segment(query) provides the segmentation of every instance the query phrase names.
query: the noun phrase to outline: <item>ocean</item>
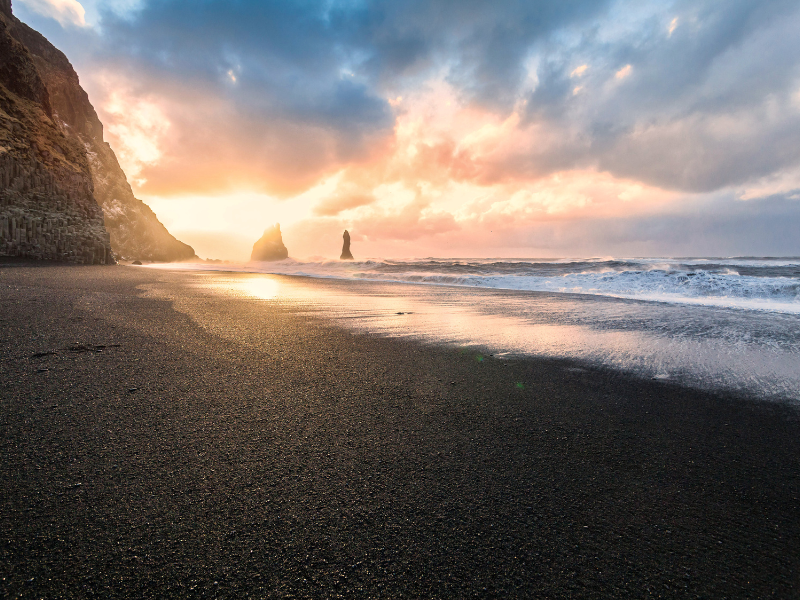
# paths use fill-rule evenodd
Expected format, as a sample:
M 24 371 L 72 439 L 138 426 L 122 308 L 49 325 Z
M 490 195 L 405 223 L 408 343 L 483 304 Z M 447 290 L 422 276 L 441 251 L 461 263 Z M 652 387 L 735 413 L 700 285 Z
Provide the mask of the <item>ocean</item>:
M 698 388 L 733 392 L 759 399 L 800 402 L 800 258 L 739 257 L 732 258 L 453 259 L 432 258 L 401 260 L 376 259 L 360 261 L 316 260 L 288 260 L 271 263 L 159 265 L 198 271 L 198 284 L 221 293 L 283 303 L 305 313 L 361 333 L 415 339 L 425 343 L 445 344 L 474 354 L 477 360 L 527 356 L 566 359 L 577 368 L 613 368 L 636 376 L 663 380 Z

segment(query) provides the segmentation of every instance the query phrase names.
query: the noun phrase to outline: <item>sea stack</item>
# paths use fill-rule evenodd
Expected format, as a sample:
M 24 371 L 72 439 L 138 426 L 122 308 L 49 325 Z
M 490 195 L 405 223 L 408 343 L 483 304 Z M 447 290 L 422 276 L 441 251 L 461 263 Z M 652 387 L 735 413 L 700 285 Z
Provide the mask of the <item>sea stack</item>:
M 339 260 L 353 260 L 354 258 L 350 250 L 350 237 L 349 232 L 345 229 L 343 236 L 343 246 L 341 255 Z
M 279 223 L 276 223 L 273 227 L 267 228 L 264 232 L 263 236 L 254 244 L 251 256 L 251 261 L 273 261 L 282 260 L 288 258 L 288 251 L 283 242 Z

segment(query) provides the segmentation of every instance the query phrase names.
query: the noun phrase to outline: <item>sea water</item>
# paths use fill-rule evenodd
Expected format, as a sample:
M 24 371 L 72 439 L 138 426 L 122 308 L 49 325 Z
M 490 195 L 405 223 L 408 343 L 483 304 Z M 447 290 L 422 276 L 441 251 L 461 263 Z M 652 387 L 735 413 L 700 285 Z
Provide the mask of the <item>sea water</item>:
M 312 260 L 220 265 L 198 264 L 187 268 L 228 272 L 208 273 L 202 283 L 220 291 L 291 304 L 306 312 L 359 332 L 394 337 L 402 337 L 474 350 L 476 356 L 536 356 L 567 359 L 590 366 L 618 369 L 637 376 L 673 381 L 687 386 L 737 392 L 761 399 L 800 401 L 800 259 L 748 258 L 656 258 L 634 259 L 602 258 L 545 260 L 533 259 L 439 259 L 340 261 Z

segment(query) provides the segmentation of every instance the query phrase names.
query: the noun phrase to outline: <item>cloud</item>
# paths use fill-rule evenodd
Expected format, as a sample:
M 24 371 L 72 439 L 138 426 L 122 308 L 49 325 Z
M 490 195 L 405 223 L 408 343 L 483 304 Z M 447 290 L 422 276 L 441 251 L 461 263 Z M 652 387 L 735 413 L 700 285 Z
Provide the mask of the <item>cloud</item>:
M 140 187 L 147 181 L 140 176 L 145 167 L 157 163 L 163 156 L 162 148 L 171 125 L 158 104 L 144 97 L 132 95 L 125 85 L 109 73 L 103 73 L 98 76 L 108 92 L 102 104 L 98 108 L 105 123 L 105 137 L 114 147 L 121 166 L 132 184 Z
M 501 229 L 508 244 L 550 239 L 545 231 L 584 231 L 565 223 L 644 223 L 650 215 L 689 210 L 683 199 L 707 202 L 721 193 L 730 199 L 794 193 L 800 162 L 800 95 L 800 6 L 791 0 L 754 3 L 747 0 L 674 2 L 615 0 L 466 1 L 348 2 L 140 0 L 135 10 L 102 12 L 102 25 L 89 45 L 79 31 L 72 35 L 80 73 L 113 141 L 144 194 L 165 197 L 191 194 L 218 197 L 247 190 L 309 207 L 302 220 L 331 230 L 347 227 L 365 240 L 430 241 L 480 236 L 480 227 Z M 636 239 L 635 230 L 619 224 L 617 231 Z M 753 210 L 769 205 L 751 199 Z
M 342 230 L 348 227 L 353 235 L 353 251 L 357 257 L 492 256 L 519 257 L 612 256 L 766 256 L 800 256 L 800 238 L 795 234 L 800 226 L 800 202 L 781 195 L 745 202 L 737 201 L 727 193 L 712 198 L 690 197 L 671 205 L 664 205 L 654 212 L 597 214 L 565 218 L 509 220 L 505 222 L 476 219 L 457 220 L 454 228 L 435 229 L 433 235 L 423 234 L 412 238 L 404 233 L 414 230 L 397 227 L 378 228 L 365 219 L 358 223 L 359 233 L 354 233 L 354 223 L 329 217 L 303 220 L 290 226 L 283 236 L 293 256 L 339 256 Z
M 290 195 L 352 163 L 368 161 L 385 150 L 427 86 L 448 86 L 451 105 L 491 113 L 499 124 L 517 117 L 519 126 L 504 129 L 491 153 L 454 145 L 458 131 L 416 145 L 421 158 L 438 165 L 452 149 L 450 177 L 475 177 L 479 172 L 489 184 L 502 172 L 526 179 L 562 170 L 592 166 L 626 177 L 685 191 L 713 190 L 763 176 L 798 160 L 778 137 L 795 135 L 795 66 L 800 58 L 800 46 L 792 32 L 800 25 L 800 11 L 795 4 L 781 0 L 765 5 L 739 1 L 722 6 L 713 2 L 673 4 L 642 3 L 633 10 L 624 2 L 455 3 L 447 2 L 376 3 L 278 2 L 273 3 L 166 0 L 142 3 L 131 17 L 105 16 L 106 61 L 111 60 L 151 98 L 159 97 L 179 142 L 164 150 L 164 161 L 147 169 L 148 193 L 167 193 L 184 185 L 256 185 L 267 191 Z M 724 129 L 718 123 L 769 110 L 778 116 L 760 127 Z M 189 178 L 172 171 L 188 164 L 204 166 Z M 204 157 L 217 154 L 224 169 L 216 169 Z M 509 167 L 498 168 L 501 157 Z
M 114 70 L 116 76 L 108 78 L 105 71 L 96 71 L 89 76 L 87 84 L 114 146 L 130 157 L 142 193 L 149 195 L 192 194 L 219 194 L 248 190 L 285 196 L 298 193 L 340 168 L 341 164 L 360 159 L 380 150 L 391 132 L 380 128 L 354 132 L 344 126 L 340 129 L 322 120 L 270 116 L 266 109 L 243 107 L 228 97 L 229 92 L 218 88 L 206 81 L 177 83 L 172 79 L 162 79 L 147 71 L 137 75 L 123 66 Z M 152 117 L 137 124 L 136 115 L 148 110 Z M 117 135 L 127 133 L 147 134 L 140 140 L 149 144 L 135 144 L 137 136 Z M 137 110 L 119 110 L 113 108 L 123 106 Z M 244 84 L 240 77 L 235 86 Z M 158 160 L 149 160 L 156 153 Z
M 389 209 L 382 207 L 374 207 L 368 212 L 354 221 L 353 233 L 361 239 L 394 240 L 411 241 L 422 238 L 428 238 L 458 230 L 459 226 L 454 217 L 449 212 L 432 208 L 429 200 L 419 197 L 397 209 Z
M 42 15 L 56 20 L 63 26 L 73 25 L 71 26 L 85 27 L 86 23 L 85 16 L 86 12 L 83 6 L 76 0 L 17 0 L 31 10 Z
M 668 30 L 668 37 L 671 37 L 677 27 L 679 22 L 679 17 L 674 17 L 676 18 L 673 18 L 669 25 Z
M 615 78 L 619 80 L 623 79 L 629 76 L 632 70 L 632 66 L 629 64 L 623 67 L 615 73 Z
M 296 257 L 316 255 L 333 257 L 338 255 L 341 245 L 342 230 L 348 229 L 359 256 L 414 256 L 437 244 L 446 244 L 445 238 L 448 234 L 457 233 L 460 227 L 453 215 L 446 211 L 433 208 L 429 199 L 418 193 L 408 201 L 365 206 L 348 218 L 323 216 L 300 220 L 287 227 L 284 237 L 287 247 L 292 248 L 291 254 Z
M 800 200 L 800 167 L 792 170 L 787 170 L 777 173 L 773 173 L 758 180 L 754 181 L 750 181 L 739 191 L 738 196 L 741 200 L 750 200 L 759 199 L 767 197 L 775 197 L 782 196 L 789 199 Z
M 789 99 L 796 84 L 800 47 L 790 32 L 800 25 L 800 11 L 786 3 L 778 2 L 764 7 L 741 3 L 723 8 L 708 2 L 694 7 L 679 5 L 686 26 L 676 29 L 671 38 L 648 31 L 649 20 L 662 21 L 656 6 L 629 29 L 604 38 L 584 36 L 570 53 L 560 46 L 551 49 L 540 60 L 538 87 L 528 97 L 523 121 L 543 123 L 560 132 L 566 142 L 551 155 L 555 168 L 591 163 L 625 177 L 640 177 L 646 182 L 688 191 L 716 190 L 796 164 L 800 156 L 787 150 L 784 134 L 797 135 L 796 114 Z M 579 89 L 565 77 L 578 56 L 592 56 L 593 68 L 583 75 Z M 607 86 L 607 81 L 626 74 L 624 87 Z
M 344 211 L 372 204 L 377 200 L 371 191 L 351 182 L 341 182 L 334 193 L 326 197 L 314 207 L 314 214 L 321 216 L 336 216 Z
M 570 72 L 570 77 L 573 78 L 582 76 L 587 70 L 588 68 L 588 64 L 584 64 L 579 66 L 572 70 L 571 74 Z

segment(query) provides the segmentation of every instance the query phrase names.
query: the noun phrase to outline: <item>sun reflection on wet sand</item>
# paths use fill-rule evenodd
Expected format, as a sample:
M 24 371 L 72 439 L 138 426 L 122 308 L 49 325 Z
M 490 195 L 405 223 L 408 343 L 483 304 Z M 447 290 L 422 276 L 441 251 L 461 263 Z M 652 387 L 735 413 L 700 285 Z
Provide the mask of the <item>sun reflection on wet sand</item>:
M 234 289 L 238 289 L 245 295 L 264 300 L 272 300 L 277 298 L 280 293 L 280 282 L 272 278 L 258 277 L 252 277 L 250 278 L 243 278 L 235 283 Z
M 779 347 L 742 341 L 735 330 L 727 339 L 686 332 L 697 309 L 638 302 L 530 292 L 514 292 L 384 283 L 329 280 L 257 274 L 208 272 L 198 275 L 195 286 L 230 297 L 256 299 L 283 304 L 300 313 L 323 319 L 356 332 L 473 349 L 477 356 L 532 356 L 573 359 L 593 365 L 615 368 L 643 376 L 680 382 L 706 388 L 719 388 L 746 391 L 762 397 L 800 398 L 800 350 L 795 342 Z M 734 322 L 729 312 L 717 311 L 718 320 Z M 745 329 L 750 321 L 736 326 Z M 706 320 L 712 310 L 701 316 Z
M 318 318 L 359 333 L 402 338 L 469 349 L 477 355 L 565 358 L 590 365 L 617 369 L 640 376 L 667 380 L 702 388 L 745 392 L 759 398 L 800 400 L 800 344 L 797 337 L 798 316 L 708 307 L 687 306 L 580 295 L 326 279 L 221 271 L 187 269 L 175 266 L 159 266 L 159 270 L 194 270 L 189 280 L 199 294 L 192 298 L 166 295 L 176 306 L 214 334 L 239 338 L 250 336 L 246 327 L 233 330 L 219 321 L 218 313 L 237 314 L 235 302 L 216 305 L 211 312 L 201 299 L 211 293 L 219 298 L 260 300 L 290 308 L 294 312 Z M 142 287 L 150 294 L 160 296 L 158 283 Z

